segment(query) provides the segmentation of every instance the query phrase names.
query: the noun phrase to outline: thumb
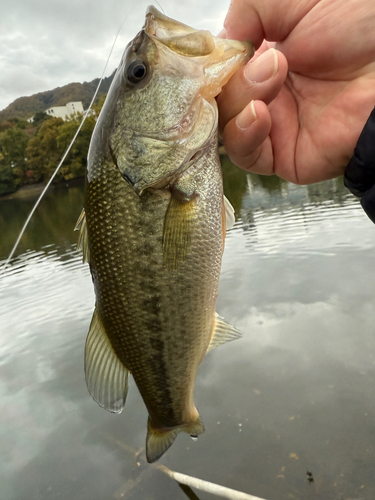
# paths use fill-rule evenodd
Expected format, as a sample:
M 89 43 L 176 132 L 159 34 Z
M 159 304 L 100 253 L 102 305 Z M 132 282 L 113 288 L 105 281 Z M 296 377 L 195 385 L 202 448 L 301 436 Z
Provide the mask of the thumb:
M 298 2 L 294 0 L 232 0 L 226 17 L 224 22 L 224 26 L 226 33 L 225 37 L 230 39 L 245 40 L 250 40 L 254 44 L 255 48 L 259 47 L 264 39 L 270 41 L 279 42 L 285 39 L 288 35 L 301 20 L 312 8 L 319 0 L 302 0 Z
M 257 57 L 252 59 L 245 67 L 236 72 L 230 80 L 225 86 L 217 99 L 219 108 L 219 126 L 221 130 L 224 128 L 225 124 L 242 111 L 251 100 L 261 100 L 268 104 L 275 98 L 285 80 L 288 68 L 286 59 L 282 53 L 272 48 L 265 51 Z

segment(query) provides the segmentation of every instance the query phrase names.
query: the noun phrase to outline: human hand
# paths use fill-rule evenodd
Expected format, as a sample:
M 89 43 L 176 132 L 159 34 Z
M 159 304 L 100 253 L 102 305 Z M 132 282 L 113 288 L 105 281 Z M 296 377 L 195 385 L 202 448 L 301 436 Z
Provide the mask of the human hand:
M 252 40 L 258 50 L 251 62 L 235 74 L 218 97 L 220 124 L 227 153 L 235 164 L 249 171 L 266 175 L 275 174 L 293 183 L 306 184 L 332 178 L 342 174 L 353 153 L 356 142 L 375 103 L 375 0 L 266 0 L 232 0 L 224 25 L 226 32 L 220 35 L 231 39 Z

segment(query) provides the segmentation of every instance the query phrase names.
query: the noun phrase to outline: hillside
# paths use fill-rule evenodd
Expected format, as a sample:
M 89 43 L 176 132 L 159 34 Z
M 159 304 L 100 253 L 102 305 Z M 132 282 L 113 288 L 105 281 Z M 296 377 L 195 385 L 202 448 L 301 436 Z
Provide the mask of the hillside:
M 62 87 L 59 87 L 53 90 L 43 92 L 26 97 L 21 97 L 17 99 L 6 108 L 0 112 L 0 121 L 16 118 L 28 119 L 39 111 L 44 111 L 50 107 L 64 105 L 68 102 L 77 101 L 82 101 L 84 109 L 88 107 L 99 82 L 99 77 L 91 82 L 77 83 L 71 83 Z M 114 76 L 114 72 L 110 77 L 104 78 L 98 93 L 97 100 L 103 94 L 107 93 Z

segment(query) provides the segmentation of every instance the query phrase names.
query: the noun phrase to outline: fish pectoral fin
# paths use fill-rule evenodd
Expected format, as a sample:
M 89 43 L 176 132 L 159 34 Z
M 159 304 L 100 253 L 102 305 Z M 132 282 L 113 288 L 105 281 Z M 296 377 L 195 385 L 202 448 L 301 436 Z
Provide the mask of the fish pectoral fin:
M 222 344 L 238 339 L 242 337 L 242 333 L 237 329 L 233 326 L 224 321 L 224 319 L 215 312 L 215 320 L 212 338 L 208 348 L 207 352 Z
M 175 270 L 186 258 L 190 250 L 192 234 L 197 216 L 196 209 L 196 195 L 184 200 L 182 192 L 177 191 L 172 194 L 166 213 L 163 230 L 163 254 L 168 267 Z
M 80 231 L 77 245 L 77 249 L 81 249 L 83 253 L 83 262 L 89 262 L 89 251 L 87 231 L 86 217 L 85 213 L 85 209 L 82 209 L 81 213 L 77 221 L 74 231 Z
M 102 407 L 114 413 L 120 413 L 123 409 L 125 404 L 128 388 L 128 370 L 121 362 L 117 356 L 109 340 L 97 310 L 95 309 L 86 342 L 85 349 L 85 370 L 86 382 L 89 392 L 95 401 Z
M 153 428 L 149 417 L 148 422 L 148 429 L 146 441 L 146 455 L 148 463 L 152 463 L 158 460 L 171 446 L 180 432 L 185 432 L 191 435 L 192 437 L 196 437 L 204 432 L 204 426 L 198 414 L 197 420 L 187 426 L 177 427 L 173 429 L 157 429 Z
M 235 212 L 233 207 L 227 197 L 224 194 L 223 198 L 223 202 L 225 217 L 225 226 L 224 226 L 226 230 L 232 228 L 235 223 Z

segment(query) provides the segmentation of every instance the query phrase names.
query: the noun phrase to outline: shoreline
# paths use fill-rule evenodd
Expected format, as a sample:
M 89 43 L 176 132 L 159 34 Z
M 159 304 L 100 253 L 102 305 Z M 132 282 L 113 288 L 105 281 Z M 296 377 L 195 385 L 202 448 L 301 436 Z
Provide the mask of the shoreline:
M 46 183 L 40 182 L 41 183 L 30 184 L 21 186 L 17 191 L 0 196 L 0 201 L 5 200 L 11 200 L 18 199 L 16 200 L 36 199 L 42 192 L 46 185 Z M 68 181 L 64 180 L 52 183 L 48 190 L 64 187 L 68 188 L 84 184 L 84 177 L 77 177 Z

